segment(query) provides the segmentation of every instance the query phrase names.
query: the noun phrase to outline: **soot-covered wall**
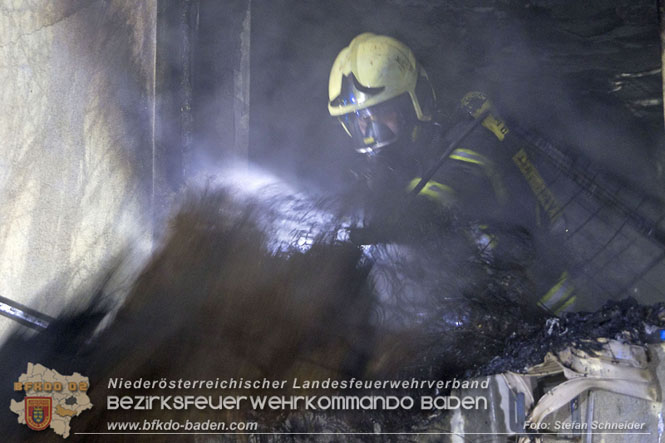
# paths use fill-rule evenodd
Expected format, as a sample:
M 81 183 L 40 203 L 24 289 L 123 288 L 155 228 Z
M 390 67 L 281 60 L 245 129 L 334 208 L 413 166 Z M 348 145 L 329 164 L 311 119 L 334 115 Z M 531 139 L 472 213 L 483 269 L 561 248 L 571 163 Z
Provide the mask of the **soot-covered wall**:
M 82 2 L 66 1 L 3 2 L 0 15 L 0 97 L 3 107 L 0 122 L 1 153 L 0 158 L 0 294 L 50 314 L 56 314 L 78 286 L 97 274 L 104 263 L 129 244 L 136 244 L 146 237 L 151 205 L 153 97 L 155 46 L 156 1 L 135 2 L 118 0 Z M 2 317 L 0 327 L 3 333 L 14 322 Z

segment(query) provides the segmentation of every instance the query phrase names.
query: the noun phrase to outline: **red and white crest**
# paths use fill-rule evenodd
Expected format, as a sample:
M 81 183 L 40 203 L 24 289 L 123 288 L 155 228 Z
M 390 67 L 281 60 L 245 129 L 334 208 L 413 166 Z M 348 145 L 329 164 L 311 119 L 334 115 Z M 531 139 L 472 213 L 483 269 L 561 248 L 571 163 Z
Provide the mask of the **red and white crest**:
M 33 430 L 40 431 L 48 428 L 52 417 L 52 397 L 25 397 L 24 401 L 25 409 L 25 419 L 28 427 Z

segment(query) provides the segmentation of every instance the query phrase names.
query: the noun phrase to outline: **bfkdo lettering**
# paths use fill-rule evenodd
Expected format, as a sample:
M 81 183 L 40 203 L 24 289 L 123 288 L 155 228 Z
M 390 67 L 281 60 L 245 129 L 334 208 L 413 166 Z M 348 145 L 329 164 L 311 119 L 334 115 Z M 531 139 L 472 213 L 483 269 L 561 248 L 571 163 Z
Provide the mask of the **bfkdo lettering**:
M 37 392 L 61 392 L 65 388 L 71 392 L 86 392 L 89 387 L 87 382 L 71 382 L 64 384 L 60 382 L 14 382 L 14 391 Z

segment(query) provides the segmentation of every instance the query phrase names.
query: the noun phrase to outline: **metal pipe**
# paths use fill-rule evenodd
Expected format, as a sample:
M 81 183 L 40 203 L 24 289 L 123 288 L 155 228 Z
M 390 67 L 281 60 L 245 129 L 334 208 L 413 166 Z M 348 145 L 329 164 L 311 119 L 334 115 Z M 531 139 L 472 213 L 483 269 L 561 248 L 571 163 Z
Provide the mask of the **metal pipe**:
M 45 330 L 54 319 L 46 315 L 22 305 L 14 301 L 1 296 L 0 297 L 0 314 L 33 329 L 40 330 Z

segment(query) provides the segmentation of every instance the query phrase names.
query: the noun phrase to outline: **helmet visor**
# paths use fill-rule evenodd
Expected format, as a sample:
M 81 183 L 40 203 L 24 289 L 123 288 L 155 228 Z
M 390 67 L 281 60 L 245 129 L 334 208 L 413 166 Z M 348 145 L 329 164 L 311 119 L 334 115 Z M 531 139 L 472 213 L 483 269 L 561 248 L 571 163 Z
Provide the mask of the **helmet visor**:
M 385 103 L 345 114 L 339 117 L 340 122 L 351 136 L 356 146 L 357 151 L 363 153 L 370 153 L 396 141 L 400 135 L 403 125 L 403 119 L 400 110 L 394 106 L 394 100 Z
M 385 87 L 368 87 L 364 86 L 358 81 L 353 73 L 342 78 L 341 91 L 337 97 L 331 100 L 330 105 L 333 107 L 362 106 L 368 99 L 384 91 Z

